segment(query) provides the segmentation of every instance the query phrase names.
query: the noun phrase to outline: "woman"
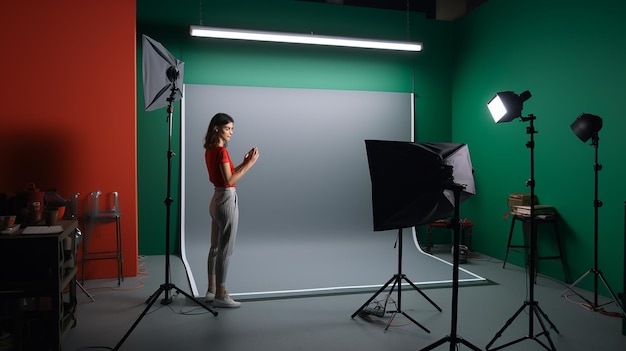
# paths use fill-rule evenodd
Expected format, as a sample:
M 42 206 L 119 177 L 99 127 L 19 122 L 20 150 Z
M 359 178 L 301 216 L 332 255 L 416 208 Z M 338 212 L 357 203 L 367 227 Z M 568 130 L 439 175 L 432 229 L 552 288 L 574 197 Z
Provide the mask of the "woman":
M 234 121 L 232 117 L 224 113 L 217 113 L 211 120 L 207 130 L 204 142 L 205 154 L 205 159 L 210 181 L 216 187 L 210 203 L 209 210 L 212 219 L 211 228 L 211 244 L 208 257 L 208 268 L 209 284 L 205 300 L 207 302 L 212 302 L 215 307 L 237 308 L 242 305 L 228 296 L 225 285 L 229 258 L 232 254 L 238 225 L 238 202 L 234 184 L 257 162 L 259 154 L 258 149 L 255 147 L 245 154 L 243 162 L 235 168 L 226 147 L 233 134 Z

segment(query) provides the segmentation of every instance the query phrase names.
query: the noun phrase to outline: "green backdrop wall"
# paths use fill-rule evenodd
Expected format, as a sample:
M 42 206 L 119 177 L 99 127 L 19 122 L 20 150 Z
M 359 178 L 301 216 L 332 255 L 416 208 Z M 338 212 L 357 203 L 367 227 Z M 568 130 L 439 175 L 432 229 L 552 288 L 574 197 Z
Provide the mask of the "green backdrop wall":
M 535 157 L 536 192 L 541 203 L 555 206 L 560 214 L 559 229 L 564 242 L 571 277 L 575 280 L 593 266 L 594 148 L 580 141 L 570 129 L 570 124 L 582 113 L 592 113 L 603 117 L 604 127 L 600 132 L 599 163 L 604 167 L 599 173 L 599 198 L 604 204 L 599 210 L 599 265 L 612 287 L 621 292 L 623 275 L 624 205 L 626 198 L 626 166 L 624 153 L 626 124 L 623 100 L 626 83 L 626 47 L 622 44 L 626 26 L 620 14 L 626 10 L 626 2 L 602 0 L 590 5 L 583 2 L 530 0 L 521 2 L 500 0 L 491 0 L 477 10 L 456 23 L 455 71 L 453 79 L 453 106 L 452 139 L 469 143 L 476 172 L 477 195 L 467 203 L 463 211 L 479 224 L 474 243 L 480 251 L 503 259 L 510 222 L 502 220 L 508 194 L 514 192 L 530 192 L 525 183 L 530 174 L 530 151 L 525 145 L 529 138 L 525 128 L 529 125 L 516 120 L 505 124 L 494 124 L 486 108 L 486 103 L 497 91 L 510 90 L 520 93 L 528 89 L 533 95 L 524 105 L 523 114 L 536 114 Z M 561 279 L 563 275 L 559 263 L 555 262 L 540 265 L 540 271 Z M 539 247 L 548 250 L 555 246 L 542 234 L 539 228 Z M 580 286 L 591 288 L 593 279 L 584 279 Z M 521 254 L 512 259 L 522 265 Z

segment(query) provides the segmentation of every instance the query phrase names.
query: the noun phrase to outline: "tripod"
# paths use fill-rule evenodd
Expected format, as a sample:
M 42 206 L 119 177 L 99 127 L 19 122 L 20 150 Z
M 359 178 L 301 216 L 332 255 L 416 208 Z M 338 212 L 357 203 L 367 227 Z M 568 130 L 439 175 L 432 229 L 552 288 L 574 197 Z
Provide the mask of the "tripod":
M 402 280 L 406 281 L 414 289 L 418 292 L 438 310 L 441 312 L 441 308 L 434 303 L 429 297 L 402 273 L 402 253 L 403 249 L 402 242 L 402 228 L 398 228 L 398 273 L 393 275 L 388 281 L 355 312 L 351 316 L 352 319 L 361 312 L 361 311 L 393 282 L 390 292 L 391 295 L 397 284 L 398 294 L 396 307 L 396 311 L 392 311 L 393 315 L 385 327 L 385 332 L 389 328 L 396 314 L 400 313 L 406 317 L 429 334 L 430 331 L 412 318 L 401 309 L 402 295 Z
M 601 279 L 605 287 L 610 294 L 614 302 L 619 308 L 623 316 L 626 316 L 623 306 L 620 303 L 615 294 L 605 279 L 602 272 L 598 267 L 598 209 L 602 206 L 602 202 L 598 200 L 598 172 L 602 169 L 602 165 L 598 163 L 598 152 L 599 138 L 596 131 L 592 136 L 592 141 L 591 146 L 594 147 L 595 152 L 594 169 L 594 266 L 567 288 L 573 292 L 581 298 L 586 301 L 590 308 L 597 312 L 602 306 L 612 303 L 610 302 L 600 305 L 598 302 L 598 280 Z M 594 274 L 594 295 L 593 302 L 589 300 L 574 290 L 573 288 L 589 274 Z
M 465 340 L 457 336 L 458 304 L 459 275 L 458 271 L 460 260 L 460 212 L 459 207 L 460 203 L 459 199 L 461 190 L 465 187 L 462 185 L 453 183 L 448 186 L 454 193 L 454 216 L 451 223 L 454 233 L 453 245 L 454 249 L 453 258 L 453 279 L 452 300 L 451 333 L 447 336 L 424 348 L 421 350 L 424 351 L 431 350 L 447 342 L 450 342 L 450 351 L 456 351 L 456 345 L 460 343 L 465 345 L 475 351 L 480 351 L 481 349 Z
M 170 243 L 170 209 L 172 201 L 170 196 L 171 192 L 171 170 L 172 158 L 174 154 L 171 147 L 172 131 L 172 119 L 173 109 L 172 104 L 175 99 L 176 91 L 175 84 L 172 84 L 171 93 L 167 100 L 168 102 L 168 115 L 167 119 L 169 126 L 168 151 L 167 154 L 168 163 L 167 174 L 167 195 L 164 202 L 166 206 L 166 225 L 165 256 L 166 260 L 165 265 L 165 282 L 146 300 L 147 306 L 143 311 L 131 327 L 114 348 L 113 350 L 118 350 L 146 314 L 157 300 L 161 293 L 164 293 L 164 297 L 161 301 L 161 304 L 166 305 L 172 303 L 171 291 L 174 290 L 178 293 L 182 294 L 217 317 L 217 312 L 211 309 L 197 300 L 192 296 L 179 288 L 174 284 L 170 282 L 170 261 L 169 257 Z M 175 77 L 169 79 L 174 83 Z M 168 69 L 168 78 L 171 73 Z
M 530 151 L 530 178 L 525 185 L 530 186 L 530 196 L 531 200 L 530 211 L 530 251 L 528 275 L 529 295 L 522 305 L 497 333 L 493 339 L 486 345 L 486 350 L 497 350 L 509 346 L 527 339 L 534 340 L 547 350 L 555 351 L 556 349 L 551 339 L 543 319 L 558 333 L 559 332 L 555 325 L 550 321 L 548 317 L 541 309 L 535 299 L 534 292 L 535 282 L 534 277 L 537 258 L 537 225 L 534 202 L 535 192 L 534 165 L 534 135 L 536 132 L 534 125 L 535 116 L 532 114 L 526 117 L 522 117 L 521 120 L 530 124 L 527 128 L 527 132 L 530 136 L 530 141 L 525 145 Z M 492 349 L 489 349 L 493 344 L 512 323 L 527 307 L 528 309 L 528 333 L 527 335 Z M 541 327 L 542 331 L 535 335 L 534 320 L 535 316 Z M 549 345 L 548 346 L 538 338 L 545 335 Z

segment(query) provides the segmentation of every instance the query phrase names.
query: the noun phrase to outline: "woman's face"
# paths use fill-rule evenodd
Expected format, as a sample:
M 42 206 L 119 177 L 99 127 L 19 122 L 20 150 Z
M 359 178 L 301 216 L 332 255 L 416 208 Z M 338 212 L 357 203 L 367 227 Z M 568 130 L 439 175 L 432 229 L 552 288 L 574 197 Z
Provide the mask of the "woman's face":
M 220 139 L 224 142 L 228 142 L 230 139 L 233 133 L 234 125 L 231 121 L 230 123 L 220 126 L 219 129 L 218 134 Z

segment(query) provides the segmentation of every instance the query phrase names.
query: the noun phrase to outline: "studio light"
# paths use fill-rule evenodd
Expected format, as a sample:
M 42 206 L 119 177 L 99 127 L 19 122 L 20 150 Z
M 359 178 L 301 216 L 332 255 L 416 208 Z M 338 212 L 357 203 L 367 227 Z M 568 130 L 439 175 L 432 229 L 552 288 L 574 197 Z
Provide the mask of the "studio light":
M 489 110 L 493 118 L 496 123 L 507 122 L 511 121 L 521 116 L 521 112 L 523 108 L 523 103 L 531 97 L 531 93 L 529 91 L 525 91 L 519 95 L 518 95 L 511 91 L 498 92 L 487 104 Z
M 599 116 L 586 113 L 582 113 L 571 125 L 571 129 L 581 141 L 586 142 L 592 137 L 596 136 L 597 138 L 597 133 L 601 130 L 602 126 L 602 120 Z
M 599 267 L 599 209 L 604 204 L 599 199 L 599 171 L 602 170 L 602 166 L 598 161 L 599 137 L 598 133 L 602 127 L 602 120 L 599 116 L 586 113 L 582 113 L 570 126 L 572 130 L 582 142 L 586 142 L 591 138 L 591 145 L 594 149 L 594 161 L 593 165 L 594 173 L 594 199 L 593 203 L 594 211 L 594 219 L 593 230 L 594 246 L 593 250 L 594 262 L 594 266 L 585 273 L 572 284 L 568 289 L 584 300 L 593 311 L 602 311 L 604 305 L 614 303 L 620 309 L 622 316 L 626 316 L 626 311 L 611 287 L 606 280 L 602 271 Z M 588 275 L 593 275 L 593 302 L 575 290 L 574 287 Z M 598 288 L 600 280 L 604 285 L 606 290 L 612 298 L 612 302 L 599 303 L 599 292 Z M 566 292 L 561 293 L 564 297 Z
M 199 301 L 193 296 L 179 288 L 170 281 L 170 231 L 171 209 L 172 158 L 175 154 L 172 150 L 173 110 L 173 103 L 183 97 L 180 87 L 183 83 L 183 73 L 184 63 L 173 56 L 162 44 L 146 35 L 142 35 L 142 67 L 145 111 L 150 111 L 163 107 L 167 107 L 168 138 L 167 165 L 167 176 L 166 197 L 164 203 L 166 207 L 165 228 L 165 281 L 146 301 L 146 307 L 123 337 L 112 350 L 117 351 L 134 330 L 162 293 L 165 295 L 160 304 L 166 305 L 172 303 L 172 290 L 176 291 L 176 295 L 181 294 L 217 317 L 218 313 Z
M 486 346 L 486 351 L 494 351 L 525 340 L 534 340 L 549 351 L 556 351 L 546 325 L 558 332 L 555 325 L 551 322 L 535 300 L 535 278 L 537 258 L 537 216 L 534 202 L 530 202 L 530 230 L 528 262 L 528 291 L 527 298 L 516 312 L 496 334 L 496 335 Z M 487 104 L 495 123 L 508 122 L 520 117 L 522 122 L 529 122 L 526 131 L 530 138 L 526 145 L 530 152 L 530 177 L 526 183 L 530 190 L 530 198 L 535 199 L 535 168 L 534 153 L 535 145 L 534 136 L 537 132 L 534 127 L 534 122 L 537 118 L 532 114 L 522 116 L 523 103 L 531 97 L 530 91 L 525 91 L 519 95 L 509 91 L 505 91 L 496 94 Z M 522 311 L 529 319 L 527 335 L 493 348 L 491 347 L 517 317 L 523 316 Z M 542 330 L 535 333 L 535 320 L 539 322 Z M 538 338 L 542 336 L 546 337 L 550 347 Z
M 298 34 L 274 32 L 221 28 L 191 25 L 190 30 L 191 36 L 202 37 L 226 39 L 259 41 L 319 45 L 349 47 L 378 49 L 389 50 L 418 52 L 422 50 L 422 44 L 413 42 L 390 41 L 362 39 L 342 37 L 314 35 L 315 34 Z

